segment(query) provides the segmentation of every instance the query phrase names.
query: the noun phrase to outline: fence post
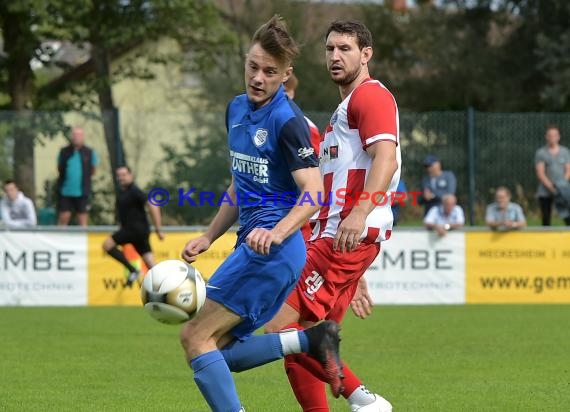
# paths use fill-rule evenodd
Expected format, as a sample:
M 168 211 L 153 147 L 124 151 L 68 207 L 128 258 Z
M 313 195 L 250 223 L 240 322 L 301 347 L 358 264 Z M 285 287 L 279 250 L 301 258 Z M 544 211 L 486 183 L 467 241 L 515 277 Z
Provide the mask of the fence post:
M 475 176 L 475 157 L 476 145 L 475 138 L 476 140 L 475 121 L 475 111 L 473 107 L 469 107 L 467 110 L 467 124 L 468 150 L 468 165 L 469 187 L 469 224 L 474 227 L 475 223 L 475 205 L 476 201 L 475 196 L 475 189 L 476 185 Z

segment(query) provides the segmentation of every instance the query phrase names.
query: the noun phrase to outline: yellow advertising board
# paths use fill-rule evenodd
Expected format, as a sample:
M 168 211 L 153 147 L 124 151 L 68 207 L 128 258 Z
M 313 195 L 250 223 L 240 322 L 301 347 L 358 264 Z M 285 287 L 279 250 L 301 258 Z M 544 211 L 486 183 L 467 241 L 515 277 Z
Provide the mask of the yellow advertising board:
M 503 233 L 489 232 L 466 233 L 466 303 L 570 303 L 570 232 L 532 232 L 511 232 Z
M 104 252 L 102 248 L 102 242 L 110 235 L 106 233 L 88 233 L 88 305 L 140 305 L 140 281 L 129 287 L 125 284 L 128 273 L 124 267 Z M 236 239 L 235 233 L 227 233 L 218 239 L 207 252 L 203 253 L 193 265 L 201 272 L 207 280 L 227 256 L 232 252 Z M 179 259 L 184 246 L 189 239 L 199 236 L 202 232 L 166 232 L 164 241 L 160 241 L 155 234 L 151 235 L 151 245 L 156 262 L 171 259 Z M 126 245 L 123 250 L 128 260 L 136 267 L 141 269 L 143 273 L 147 272 L 143 262 L 131 245 Z

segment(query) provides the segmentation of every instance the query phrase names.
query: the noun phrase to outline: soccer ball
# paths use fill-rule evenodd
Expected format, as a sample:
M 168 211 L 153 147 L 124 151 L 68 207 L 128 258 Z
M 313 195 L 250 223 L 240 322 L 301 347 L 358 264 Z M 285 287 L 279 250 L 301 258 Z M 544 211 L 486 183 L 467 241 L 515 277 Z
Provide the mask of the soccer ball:
M 147 273 L 142 283 L 141 292 L 142 303 L 150 316 L 162 323 L 171 324 L 180 324 L 193 318 L 203 306 L 206 296 L 206 290 L 205 283 L 199 271 L 191 265 L 179 260 L 166 260 L 152 267 Z

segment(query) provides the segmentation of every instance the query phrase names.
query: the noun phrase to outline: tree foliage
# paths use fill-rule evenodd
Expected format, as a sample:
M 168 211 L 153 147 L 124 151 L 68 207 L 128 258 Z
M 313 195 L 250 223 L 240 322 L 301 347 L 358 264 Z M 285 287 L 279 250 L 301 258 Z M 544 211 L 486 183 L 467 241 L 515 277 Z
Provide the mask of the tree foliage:
M 170 200 L 167 205 L 163 207 L 163 212 L 170 223 L 183 224 L 207 224 L 218 209 L 217 204 L 230 182 L 229 154 L 227 149 L 226 132 L 223 112 L 215 112 L 208 115 L 202 114 L 195 115 L 194 123 L 202 125 L 198 130 L 185 130 L 186 137 L 182 149 L 171 145 L 164 145 L 164 159 L 157 168 L 156 173 L 157 178 L 152 182 L 151 186 L 166 189 L 170 195 Z M 192 202 L 185 200 L 184 193 L 194 190 L 191 196 Z
M 567 79 L 570 74 L 570 64 L 568 51 L 570 34 L 570 4 L 562 0 L 543 1 L 535 0 L 518 1 L 462 0 L 446 0 L 441 7 L 425 4 L 411 10 L 405 16 L 379 7 L 370 7 L 364 15 L 376 41 L 380 40 L 381 47 L 385 46 L 385 53 L 376 54 L 374 60 L 379 76 L 393 86 L 402 107 L 413 111 L 465 109 L 470 106 L 486 111 L 526 111 L 565 110 L 569 108 Z
M 9 92 L 9 106 L 22 121 L 11 124 L 10 135 L 15 143 L 14 152 L 14 175 L 22 188 L 31 195 L 35 194 L 33 152 L 38 129 L 31 128 L 29 109 L 59 110 L 91 108 L 94 102 L 99 107 L 112 171 L 123 161 L 121 146 L 111 86 L 114 82 L 127 78 L 152 78 L 151 65 L 176 62 L 183 65 L 189 70 L 206 70 L 212 63 L 217 45 L 226 41 L 227 33 L 219 23 L 217 11 L 212 2 L 205 0 L 131 0 L 118 2 L 114 0 L 79 0 L 72 2 L 61 0 L 24 0 L 17 2 L 0 2 L 0 22 L 7 58 L 0 64 L 0 81 L 6 81 Z M 47 39 L 66 40 L 79 47 L 89 47 L 91 58 L 84 66 L 83 75 L 67 76 L 75 68 L 60 65 L 61 74 L 60 81 L 52 81 L 43 86 L 34 83 L 35 75 L 30 66 L 30 61 L 38 55 L 42 41 Z M 185 54 L 136 54 L 114 70 L 110 61 L 119 54 L 144 43 L 157 40 L 164 36 L 176 39 L 183 47 Z M 50 121 L 51 125 L 57 123 L 59 130 L 66 130 L 60 117 L 58 122 Z M 58 131 L 44 128 L 44 135 Z M 48 65 L 52 62 L 44 56 L 44 64 Z M 93 102 L 92 91 L 96 91 L 97 99 Z M 139 64 L 142 58 L 148 64 Z

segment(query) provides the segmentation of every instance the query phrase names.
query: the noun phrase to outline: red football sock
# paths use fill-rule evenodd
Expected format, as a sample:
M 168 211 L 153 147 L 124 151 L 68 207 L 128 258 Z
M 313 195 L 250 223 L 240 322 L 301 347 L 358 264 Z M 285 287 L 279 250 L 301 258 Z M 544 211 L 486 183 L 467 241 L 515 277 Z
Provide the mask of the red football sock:
M 285 368 L 290 384 L 298 402 L 301 406 L 304 412 L 329 412 L 328 404 L 325 389 L 325 383 L 305 368 L 303 364 L 297 361 L 298 355 L 289 355 L 285 357 Z
M 354 374 L 347 364 L 343 362 L 343 369 L 344 377 L 343 381 L 344 389 L 341 394 L 344 398 L 348 398 L 358 387 L 362 385 L 362 383 L 358 377 Z
M 324 391 L 317 391 L 315 382 L 320 381 L 321 383 L 326 382 L 326 375 L 321 363 L 314 358 L 304 354 L 299 354 L 295 355 L 290 355 L 285 357 L 285 367 L 292 387 L 296 397 L 305 412 L 310 411 L 328 411 L 328 405 Z M 343 381 L 344 389 L 341 393 L 344 398 L 348 398 L 362 383 L 360 379 L 354 374 L 347 364 L 343 362 L 343 369 L 344 377 Z M 324 397 L 324 404 L 321 399 L 316 399 L 314 404 L 316 409 L 305 409 L 304 398 L 319 397 Z M 297 322 L 286 326 L 286 328 L 294 328 L 300 330 L 304 329 Z M 306 405 L 313 405 L 312 399 L 308 399 Z M 327 409 L 319 409 L 319 405 L 325 405 Z M 304 390 L 304 386 L 311 389 Z M 297 383 L 302 381 L 302 384 Z
M 297 357 L 297 361 L 303 365 L 306 369 L 319 379 L 325 382 L 326 378 L 325 372 L 320 362 L 310 356 L 303 354 L 299 354 Z M 348 398 L 362 383 L 358 377 L 354 374 L 347 364 L 343 362 L 343 369 L 344 377 L 343 381 L 344 389 L 342 393 L 342 397 Z

